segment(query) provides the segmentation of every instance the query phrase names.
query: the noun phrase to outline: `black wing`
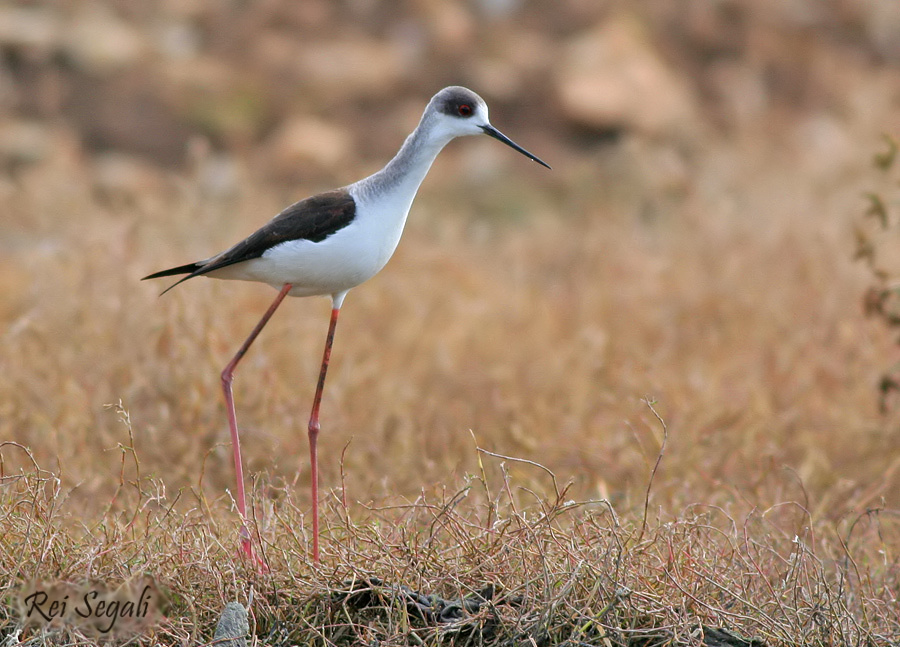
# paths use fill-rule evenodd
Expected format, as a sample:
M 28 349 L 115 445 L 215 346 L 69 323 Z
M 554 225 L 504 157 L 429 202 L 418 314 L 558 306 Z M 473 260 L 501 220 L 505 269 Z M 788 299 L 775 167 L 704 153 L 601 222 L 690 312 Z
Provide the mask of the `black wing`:
M 210 259 L 165 270 L 146 276 L 143 280 L 181 274 L 189 274 L 168 289 L 186 280 L 238 263 L 260 257 L 269 249 L 281 243 L 294 240 L 322 241 L 351 223 L 356 215 L 355 201 L 346 189 L 339 189 L 312 196 L 288 207 L 247 238 Z

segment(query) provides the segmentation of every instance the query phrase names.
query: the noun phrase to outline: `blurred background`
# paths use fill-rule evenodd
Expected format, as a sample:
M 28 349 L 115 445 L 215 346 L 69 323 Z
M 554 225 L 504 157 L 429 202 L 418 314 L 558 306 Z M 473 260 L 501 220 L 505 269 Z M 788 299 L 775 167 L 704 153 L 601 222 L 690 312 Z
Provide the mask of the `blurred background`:
M 167 170 L 183 172 L 204 155 L 209 190 L 238 191 L 243 175 L 305 189 L 307 185 L 348 180 L 383 163 L 417 119 L 425 100 L 444 85 L 465 84 L 487 96 L 501 125 L 560 164 L 574 165 L 606 148 L 652 146 L 615 175 L 593 173 L 590 180 L 608 185 L 649 182 L 642 192 L 686 192 L 691 155 L 702 155 L 711 144 L 768 144 L 764 157 L 798 156 L 824 179 L 839 174 L 858 157 L 857 138 L 889 130 L 897 122 L 897 65 L 900 60 L 900 8 L 889 0 L 726 0 L 629 2 L 566 0 L 550 4 L 517 0 L 428 1 L 242 1 L 6 1 L 0 7 L 0 46 L 2 50 L 0 156 L 7 172 L 74 155 L 95 170 L 97 190 L 129 192 L 155 181 Z M 482 176 L 508 156 L 485 146 L 463 171 Z M 563 185 L 571 178 L 559 173 L 532 180 Z
M 896 419 L 878 410 L 878 382 L 897 350 L 889 333 L 863 315 L 861 300 L 873 276 L 853 259 L 852 225 L 866 209 L 862 196 L 881 181 L 870 160 L 900 124 L 900 4 L 893 0 L 553 0 L 392 0 L 55 0 L 0 3 L 0 437 L 27 445 L 44 468 L 58 470 L 84 501 L 103 501 L 118 483 L 124 427 L 103 404 L 124 402 L 144 468 L 172 488 L 197 485 L 201 457 L 210 494 L 230 486 L 231 470 L 218 373 L 273 297 L 266 287 L 194 281 L 157 300 L 162 285 L 137 282 L 145 273 L 209 256 L 247 235 L 291 201 L 355 180 L 385 164 L 415 125 L 428 99 L 444 85 L 465 84 L 486 98 L 495 126 L 554 167 L 548 172 L 487 138 L 453 142 L 438 160 L 420 192 L 397 256 L 380 276 L 351 293 L 338 333 L 323 413 L 323 480 L 337 486 L 343 446 L 352 497 L 415 496 L 419 489 L 477 469 L 474 444 L 545 463 L 580 494 L 639 504 L 664 431 L 643 400 L 651 399 L 668 425 L 669 440 L 657 484 L 661 503 L 732 500 L 765 506 L 786 497 L 813 496 L 810 509 L 837 515 L 885 497 L 898 504 Z M 305 422 L 326 325 L 327 303 L 288 303 L 242 365 L 235 390 L 249 468 L 293 477 L 305 471 Z M 6 470 L 28 460 L 6 448 Z M 522 479 L 542 479 L 523 468 Z

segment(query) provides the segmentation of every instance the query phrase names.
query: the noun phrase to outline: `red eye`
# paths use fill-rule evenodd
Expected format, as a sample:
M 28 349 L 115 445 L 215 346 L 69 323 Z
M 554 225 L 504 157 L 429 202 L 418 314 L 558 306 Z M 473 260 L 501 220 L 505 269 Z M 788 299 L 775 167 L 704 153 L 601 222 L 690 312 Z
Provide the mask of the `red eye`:
M 458 113 L 460 116 L 467 117 L 471 115 L 473 111 L 471 106 L 467 104 L 462 104 L 458 106 Z

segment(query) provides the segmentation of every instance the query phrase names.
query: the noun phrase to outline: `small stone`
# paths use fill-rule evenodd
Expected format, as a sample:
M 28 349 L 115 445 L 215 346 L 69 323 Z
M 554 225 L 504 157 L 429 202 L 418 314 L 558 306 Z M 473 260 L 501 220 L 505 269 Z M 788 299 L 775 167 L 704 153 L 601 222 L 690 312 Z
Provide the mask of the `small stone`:
M 249 633 L 248 613 L 244 606 L 236 602 L 230 602 L 225 607 L 219 619 L 213 639 L 213 643 L 219 647 L 247 647 L 247 642 L 246 638 Z

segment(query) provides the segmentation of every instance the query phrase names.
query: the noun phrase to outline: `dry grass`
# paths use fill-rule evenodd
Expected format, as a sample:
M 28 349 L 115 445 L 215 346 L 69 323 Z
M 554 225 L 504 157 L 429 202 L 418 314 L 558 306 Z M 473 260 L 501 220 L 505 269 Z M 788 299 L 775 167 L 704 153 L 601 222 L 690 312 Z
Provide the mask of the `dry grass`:
M 223 602 L 252 594 L 251 632 L 262 644 L 651 645 L 697 643 L 751 645 L 744 635 L 771 645 L 889 644 L 897 638 L 896 569 L 885 557 L 897 547 L 890 525 L 878 513 L 862 517 L 836 535 L 821 524 L 809 524 L 809 513 L 795 502 L 735 519 L 722 507 L 696 505 L 668 523 L 623 518 L 607 501 L 573 502 L 562 491 L 547 499 L 513 485 L 508 471 L 520 462 L 508 460 L 492 465 L 503 473 L 493 480 L 483 472 L 460 483 L 457 490 L 434 488 L 403 504 L 345 508 L 338 497 L 327 498 L 323 567 L 308 563 L 303 511 L 296 507 L 293 489 L 266 482 L 256 492 L 269 494 L 256 528 L 272 572 L 262 575 L 234 559 L 235 522 L 222 507 L 190 493 L 190 509 L 182 514 L 160 508 L 159 484 L 148 479 L 118 491 L 118 509 L 90 527 L 74 528 L 57 480 L 38 473 L 6 482 L 4 532 L 27 560 L 5 551 L 2 563 L 12 582 L 30 579 L 36 570 L 59 579 L 121 582 L 146 573 L 155 574 L 168 594 L 167 622 L 139 637 L 140 644 L 200 644 L 207 640 Z M 76 631 L 45 633 L 42 640 L 91 645 L 93 639 Z M 436 618 L 451 600 L 485 600 L 477 609 Z M 12 632 L 12 609 L 4 610 L 5 633 Z M 525 465 L 551 483 L 551 474 L 535 465 Z M 498 458 L 485 453 L 484 463 Z
M 727 627 L 774 644 L 882 644 L 900 639 L 897 605 L 900 441 L 895 420 L 878 415 L 876 388 L 893 340 L 860 310 L 868 275 L 851 257 L 850 223 L 862 210 L 873 137 L 860 139 L 859 161 L 838 176 L 806 166 L 801 154 L 744 142 L 698 153 L 689 184 L 676 195 L 627 190 L 597 173 L 621 160 L 596 157 L 562 160 L 550 178 L 514 159 L 490 189 L 457 173 L 465 143 L 441 160 L 426 184 L 396 258 L 378 278 L 351 293 L 342 314 L 323 409 L 320 462 L 325 495 L 323 565 L 307 564 L 306 418 L 326 327 L 327 301 L 293 300 L 283 306 L 240 368 L 236 395 L 258 531 L 272 572 L 262 576 L 235 560 L 236 521 L 226 489 L 234 486 L 218 373 L 274 294 L 265 287 L 196 280 L 157 300 L 161 286 L 138 283 L 144 273 L 210 254 L 249 232 L 286 201 L 284 194 L 252 180 L 229 201 L 206 196 L 192 179 L 172 179 L 135 195 L 97 196 L 88 170 L 71 160 L 27 171 L 1 186 L 6 214 L 0 271 L 5 297 L 0 307 L 0 434 L 3 480 L 0 484 L 0 586 L 10 596 L 29 578 L 119 580 L 141 572 L 158 578 L 171 593 L 168 621 L 141 643 L 194 643 L 207 639 L 222 603 L 255 591 L 253 632 L 272 644 L 655 644 L 699 641 L 703 627 Z M 498 602 L 447 626 L 414 617 L 393 585 L 452 598 L 497 585 Z M 335 593 L 375 577 L 386 583 L 369 607 Z M 16 620 L 6 608 L 0 632 L 9 636 Z

